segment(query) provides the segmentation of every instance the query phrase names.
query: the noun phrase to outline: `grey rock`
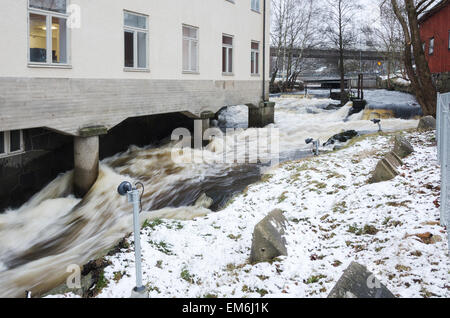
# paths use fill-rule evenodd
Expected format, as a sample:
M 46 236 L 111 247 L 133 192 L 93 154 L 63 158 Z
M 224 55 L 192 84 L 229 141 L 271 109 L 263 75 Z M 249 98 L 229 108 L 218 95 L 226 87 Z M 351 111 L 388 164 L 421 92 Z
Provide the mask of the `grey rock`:
M 403 165 L 403 161 L 401 159 L 395 152 L 392 151 L 387 154 L 386 154 L 385 158 L 392 166 L 397 168 Z
M 287 221 L 282 212 L 283 211 L 277 209 L 271 212 L 271 213 L 255 226 L 253 234 L 250 262 L 253 263 L 265 262 L 270 261 L 279 256 L 287 256 L 286 242 L 284 236 Z
M 418 130 L 421 131 L 436 130 L 436 119 L 432 116 L 428 116 L 421 118 L 421 119 L 418 126 Z
M 349 130 L 335 135 L 328 140 L 323 146 L 326 146 L 334 144 L 337 142 L 339 142 L 344 143 L 357 136 L 358 136 L 358 132 L 354 130 Z
M 393 152 L 400 158 L 404 158 L 408 156 L 414 152 L 414 148 L 413 147 L 410 143 L 405 137 L 398 135 L 397 134 L 394 138 L 394 148 Z
M 386 158 L 384 158 L 380 160 L 372 174 L 372 178 L 368 181 L 371 183 L 376 183 L 380 182 L 387 181 L 394 179 L 399 173 L 395 166 L 389 162 Z
M 379 282 L 377 278 L 362 265 L 355 262 L 353 262 L 345 271 L 330 293 L 328 298 L 396 298 L 384 285 Z

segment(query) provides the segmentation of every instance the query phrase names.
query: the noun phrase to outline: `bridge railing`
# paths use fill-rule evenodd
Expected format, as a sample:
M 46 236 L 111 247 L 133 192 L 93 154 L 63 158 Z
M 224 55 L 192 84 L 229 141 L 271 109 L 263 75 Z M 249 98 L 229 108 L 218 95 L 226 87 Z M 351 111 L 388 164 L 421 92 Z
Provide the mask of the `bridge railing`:
M 450 223 L 450 93 L 438 94 L 437 109 L 437 133 L 436 133 L 438 145 L 438 160 L 441 167 L 441 200 L 440 213 L 441 225 L 446 226 L 448 230 Z M 448 235 L 449 249 L 450 247 L 450 235 Z

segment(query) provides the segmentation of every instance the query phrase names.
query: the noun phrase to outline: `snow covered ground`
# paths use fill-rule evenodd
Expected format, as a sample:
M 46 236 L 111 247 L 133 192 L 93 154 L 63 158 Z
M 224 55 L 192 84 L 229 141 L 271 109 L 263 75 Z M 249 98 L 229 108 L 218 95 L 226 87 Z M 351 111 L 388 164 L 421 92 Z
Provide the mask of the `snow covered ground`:
M 147 222 L 142 232 L 143 279 L 152 297 L 326 297 L 347 266 L 353 261 L 363 264 L 398 297 L 450 297 L 450 263 L 445 230 L 438 224 L 439 210 L 436 204 L 440 192 L 434 133 L 411 132 L 406 134 L 416 149 L 415 153 L 406 159 L 398 177 L 391 181 L 370 185 L 367 181 L 377 162 L 391 147 L 391 135 L 376 135 L 365 137 L 346 149 L 310 159 L 286 163 L 274 169 L 272 176 L 250 187 L 242 194 L 234 198 L 225 210 L 189 221 L 162 220 Z M 278 258 L 271 263 L 252 265 L 248 263 L 254 226 L 275 208 L 282 208 L 289 223 L 286 235 L 289 256 Z M 128 297 L 135 283 L 133 242 L 129 237 L 130 248 L 107 258 L 113 264 L 105 268 L 104 277 L 109 283 L 97 297 Z M 434 235 L 432 240 L 421 240 L 419 236 L 428 232 Z

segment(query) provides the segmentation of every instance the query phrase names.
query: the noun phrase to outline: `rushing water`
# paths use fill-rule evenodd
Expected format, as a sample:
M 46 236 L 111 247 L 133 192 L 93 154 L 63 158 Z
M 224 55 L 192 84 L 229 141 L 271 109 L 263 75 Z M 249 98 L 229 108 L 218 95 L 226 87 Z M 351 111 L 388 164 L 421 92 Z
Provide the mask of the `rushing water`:
M 256 135 L 263 130 L 247 129 L 212 141 L 204 151 L 198 150 L 183 151 L 180 162 L 175 163 L 171 160 L 173 144 L 158 148 L 142 148 L 132 147 L 126 152 L 104 160 L 101 164 L 99 179 L 83 200 L 72 197 L 72 172 L 61 175 L 20 208 L 0 214 L 0 297 L 23 297 L 26 290 L 31 290 L 35 295 L 46 291 L 65 281 L 67 266 L 73 264 L 83 265 L 110 248 L 127 233 L 131 231 L 132 222 L 130 205 L 116 193 L 117 184 L 125 180 L 142 182 L 146 188 L 142 199 L 143 211 L 141 219 L 172 218 L 186 220 L 207 214 L 222 207 L 229 198 L 260 178 L 260 165 L 242 164 L 243 165 L 221 163 L 220 159 L 237 151 L 233 143 L 256 142 Z M 349 105 L 333 111 L 325 109 L 332 101 L 325 98 L 305 99 L 291 98 L 287 99 L 277 99 L 275 127 L 280 129 L 280 148 L 281 160 L 295 159 L 309 155 L 310 151 L 304 140 L 310 137 L 325 141 L 334 134 L 351 129 L 367 132 L 375 131 L 379 128 L 367 120 L 362 120 L 363 113 L 348 117 Z M 247 127 L 248 110 L 245 106 L 229 107 L 220 117 L 219 126 L 241 128 Z M 383 129 L 390 131 L 417 127 L 417 120 L 394 119 L 383 120 Z M 209 210 L 194 203 L 204 193 L 215 200 Z M 201 160 L 190 163 L 191 158 L 208 158 L 209 165 Z M 376 103 L 376 95 L 371 102 Z

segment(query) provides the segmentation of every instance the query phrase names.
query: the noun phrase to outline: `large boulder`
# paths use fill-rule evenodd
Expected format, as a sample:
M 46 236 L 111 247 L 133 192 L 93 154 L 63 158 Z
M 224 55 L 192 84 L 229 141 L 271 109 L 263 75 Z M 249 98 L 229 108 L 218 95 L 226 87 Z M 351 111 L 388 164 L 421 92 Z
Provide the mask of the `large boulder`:
M 414 148 L 413 147 L 410 143 L 405 137 L 398 135 L 397 134 L 394 138 L 394 148 L 393 152 L 400 158 L 404 158 L 408 156 L 414 152 Z
M 345 271 L 330 293 L 328 298 L 396 298 L 384 285 L 379 282 L 377 278 L 362 265 L 355 262 L 353 262 Z
M 432 116 L 428 116 L 421 118 L 421 120 L 419 122 L 418 129 L 419 131 L 423 131 L 436 130 L 436 119 Z
M 323 146 L 333 145 L 334 144 L 337 142 L 341 142 L 342 143 L 346 142 L 355 137 L 358 136 L 358 132 L 354 130 L 349 130 L 335 135 L 328 140 Z
M 283 211 L 277 209 L 273 211 L 259 223 L 254 228 L 250 260 L 251 263 L 257 263 L 270 261 L 279 256 L 287 256 L 286 242 L 284 237 L 287 221 L 282 212 Z
M 371 179 L 368 181 L 371 183 L 375 183 L 387 181 L 394 179 L 395 177 L 399 175 L 399 173 L 395 166 L 387 159 L 383 157 L 378 163 L 374 171 L 373 171 Z

